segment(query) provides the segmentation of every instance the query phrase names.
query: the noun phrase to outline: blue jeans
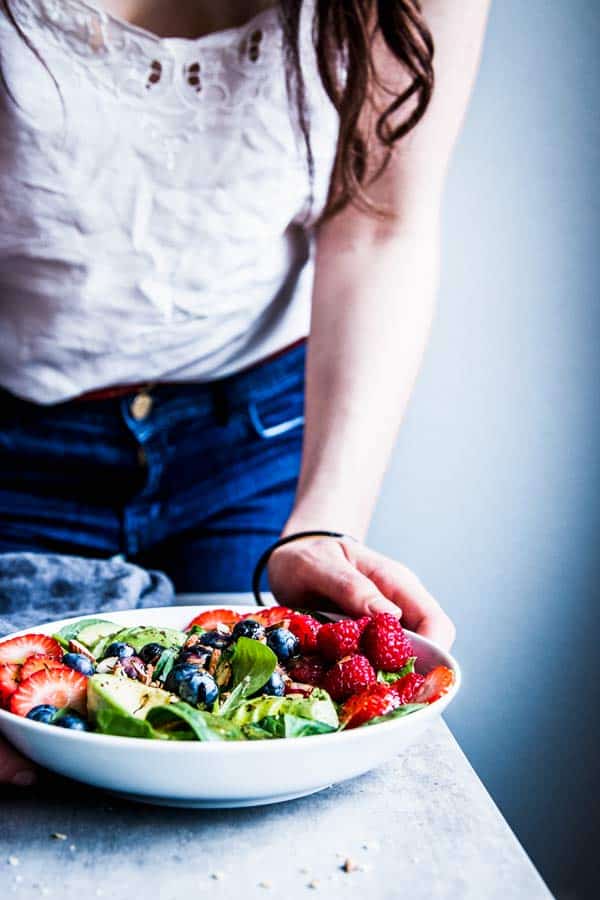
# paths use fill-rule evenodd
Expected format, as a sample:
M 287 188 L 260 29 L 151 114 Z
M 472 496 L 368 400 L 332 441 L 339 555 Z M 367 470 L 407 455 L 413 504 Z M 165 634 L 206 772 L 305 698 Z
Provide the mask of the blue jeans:
M 0 552 L 47 551 L 102 558 L 120 553 L 131 561 L 167 572 L 178 591 L 249 591 L 252 569 L 262 550 L 278 536 L 292 507 L 300 464 L 303 423 L 305 346 L 300 345 L 237 375 L 207 384 L 162 385 L 115 399 L 77 400 L 51 406 L 39 406 L 0 390 Z

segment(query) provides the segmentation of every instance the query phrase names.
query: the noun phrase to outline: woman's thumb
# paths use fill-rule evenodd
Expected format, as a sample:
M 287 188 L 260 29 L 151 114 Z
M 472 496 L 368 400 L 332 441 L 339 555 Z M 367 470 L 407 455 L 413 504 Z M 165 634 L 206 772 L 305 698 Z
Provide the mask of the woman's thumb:
M 355 568 L 349 561 L 348 563 L 333 567 L 329 566 L 327 570 L 322 572 L 320 583 L 315 586 L 320 594 L 324 595 L 350 616 L 357 617 L 383 612 L 401 616 L 401 610 L 398 606 L 384 596 L 370 579 Z

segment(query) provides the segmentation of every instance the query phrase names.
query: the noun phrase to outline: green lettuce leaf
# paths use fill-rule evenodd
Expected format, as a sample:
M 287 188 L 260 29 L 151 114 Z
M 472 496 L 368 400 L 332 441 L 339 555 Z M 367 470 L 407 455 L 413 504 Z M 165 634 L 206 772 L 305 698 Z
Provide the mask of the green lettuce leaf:
M 247 740 L 255 740 L 274 739 L 275 735 L 257 724 L 249 723 L 241 729 Z
M 315 688 L 308 697 L 293 694 L 281 697 L 271 696 L 266 695 L 249 700 L 237 706 L 228 716 L 230 720 L 240 727 L 249 724 L 258 724 L 265 718 L 289 715 L 315 722 L 319 722 L 333 729 L 337 729 L 339 722 L 336 709 L 328 693 L 324 690 Z
M 379 682 L 391 684 L 397 681 L 408 674 L 414 672 L 416 657 L 411 657 L 407 662 L 404 667 L 397 672 L 389 672 L 381 670 L 377 671 L 377 679 Z

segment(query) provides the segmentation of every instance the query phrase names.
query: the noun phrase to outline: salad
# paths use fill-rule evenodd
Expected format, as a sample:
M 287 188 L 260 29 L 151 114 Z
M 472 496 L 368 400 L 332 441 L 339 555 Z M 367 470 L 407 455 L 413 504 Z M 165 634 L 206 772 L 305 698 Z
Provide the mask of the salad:
M 208 610 L 197 615 L 184 630 L 141 625 L 124 627 L 105 619 L 85 617 L 66 626 L 53 636 L 31 633 L 0 642 L 0 706 L 14 714 L 56 727 L 146 739 L 215 741 L 276 739 L 309 736 L 376 724 L 416 712 L 446 694 L 455 679 L 451 670 L 441 665 L 424 675 L 415 670 L 416 659 L 409 638 L 395 616 L 382 613 L 355 620 L 347 619 L 331 622 L 324 617 L 274 606 L 242 615 L 230 609 Z

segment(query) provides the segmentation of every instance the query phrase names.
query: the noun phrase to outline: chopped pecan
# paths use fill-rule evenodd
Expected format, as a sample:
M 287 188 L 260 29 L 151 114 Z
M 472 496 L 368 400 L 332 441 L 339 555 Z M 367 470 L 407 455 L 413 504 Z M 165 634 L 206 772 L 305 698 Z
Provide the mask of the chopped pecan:
M 68 647 L 70 652 L 80 654 L 85 656 L 93 662 L 97 661 L 96 660 L 93 654 L 82 644 L 76 640 L 73 639 L 69 641 Z

